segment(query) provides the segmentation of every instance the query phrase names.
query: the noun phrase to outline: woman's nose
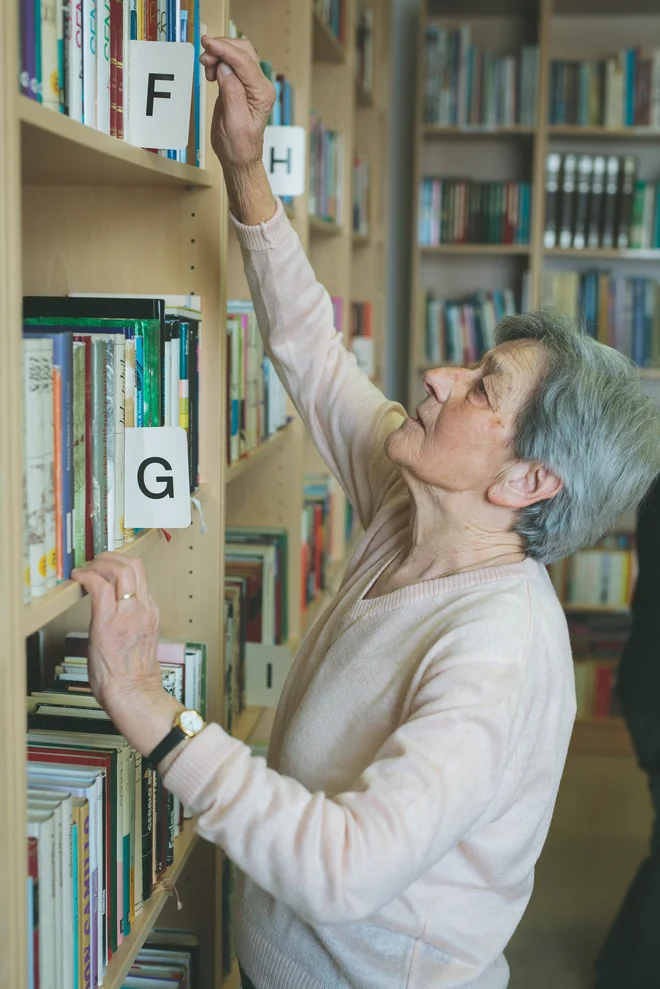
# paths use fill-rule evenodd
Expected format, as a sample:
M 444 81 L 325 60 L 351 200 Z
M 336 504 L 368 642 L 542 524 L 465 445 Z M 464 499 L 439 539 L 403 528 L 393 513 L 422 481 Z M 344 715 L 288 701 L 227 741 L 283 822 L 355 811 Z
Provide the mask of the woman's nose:
M 444 404 L 448 399 L 456 385 L 464 375 L 470 373 L 466 369 L 454 367 L 449 368 L 443 367 L 427 370 L 422 377 L 422 382 L 424 387 L 428 394 L 433 395 L 437 401 Z

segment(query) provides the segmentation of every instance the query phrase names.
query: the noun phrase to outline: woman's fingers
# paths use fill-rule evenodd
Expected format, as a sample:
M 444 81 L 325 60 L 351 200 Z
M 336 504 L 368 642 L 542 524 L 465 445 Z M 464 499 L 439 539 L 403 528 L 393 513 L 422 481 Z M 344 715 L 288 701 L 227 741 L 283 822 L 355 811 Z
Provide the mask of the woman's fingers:
M 114 585 L 89 566 L 84 568 L 76 568 L 72 573 L 72 578 L 77 581 L 91 598 L 94 611 L 111 614 L 115 607 L 116 595 Z
M 216 79 L 216 67 L 219 63 L 223 63 L 231 68 L 245 87 L 251 90 L 259 89 L 262 84 L 268 83 L 262 72 L 253 46 L 248 41 L 234 40 L 230 41 L 204 36 L 202 42 L 206 52 L 199 58 L 207 70 L 207 79 L 209 69 L 213 70 L 211 79 Z
M 126 595 L 135 595 L 141 600 L 148 598 L 148 589 L 145 572 L 141 560 L 128 557 L 123 557 L 113 553 L 103 553 L 76 574 L 76 578 L 85 587 L 81 575 L 91 573 L 100 577 L 112 586 L 115 599 L 120 600 Z

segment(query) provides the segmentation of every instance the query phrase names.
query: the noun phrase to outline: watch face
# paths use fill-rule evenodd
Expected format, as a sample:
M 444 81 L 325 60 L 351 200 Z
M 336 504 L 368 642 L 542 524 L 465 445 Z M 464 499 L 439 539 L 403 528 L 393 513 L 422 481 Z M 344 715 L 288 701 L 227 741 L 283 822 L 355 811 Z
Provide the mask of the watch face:
M 201 716 L 195 710 L 184 710 L 179 717 L 179 723 L 182 729 L 189 735 L 193 735 L 201 731 L 204 726 L 204 722 Z

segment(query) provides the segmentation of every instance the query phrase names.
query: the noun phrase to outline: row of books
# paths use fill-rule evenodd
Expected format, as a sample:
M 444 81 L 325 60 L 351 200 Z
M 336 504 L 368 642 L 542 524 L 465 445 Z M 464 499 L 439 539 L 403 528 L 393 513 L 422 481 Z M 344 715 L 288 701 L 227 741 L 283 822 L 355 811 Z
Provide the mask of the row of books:
M 325 126 L 317 114 L 312 111 L 310 123 L 309 148 L 309 179 L 308 210 L 309 214 L 326 220 L 341 222 L 344 214 L 344 138 L 342 134 Z
M 301 533 L 302 553 L 301 568 L 302 576 L 301 599 L 301 608 L 303 612 L 327 586 L 327 579 L 331 557 L 334 483 L 332 476 L 324 474 L 307 474 L 304 479 L 302 525 Z
M 629 613 L 602 613 L 586 611 L 582 613 L 570 613 L 567 617 L 572 652 L 575 659 L 619 659 L 628 640 L 631 628 L 631 617 Z
M 46 989 L 101 985 L 108 964 L 127 937 L 166 868 L 174 863 L 174 842 L 181 833 L 186 813 L 177 798 L 164 789 L 161 778 L 143 764 L 141 757 L 117 731 L 90 691 L 87 667 L 88 640 L 86 633 L 69 633 L 64 640 L 64 658 L 56 665 L 52 685 L 32 693 L 28 700 L 28 802 L 27 829 L 29 869 L 33 879 L 33 918 L 30 941 L 35 986 Z M 206 646 L 202 643 L 161 642 L 157 648 L 164 686 L 176 699 L 206 715 Z
M 421 181 L 419 197 L 418 236 L 420 246 L 438 246 L 444 244 L 478 243 L 485 244 L 528 244 L 530 239 L 531 187 L 528 182 L 485 182 L 427 177 Z
M 227 315 L 227 359 L 226 364 L 227 386 L 227 464 L 234 463 L 280 429 L 287 422 L 286 393 L 264 348 L 252 302 L 229 301 Z
M 130 48 L 129 41 L 191 42 L 196 50 L 190 137 L 187 148 L 161 152 L 169 158 L 203 167 L 205 142 L 202 123 L 205 118 L 205 92 L 204 71 L 198 60 L 201 49 L 200 38 L 207 28 L 201 23 L 199 0 L 178 0 L 174 2 L 131 3 L 127 0 L 76 0 L 70 3 L 39 4 L 31 0 L 20 0 L 20 91 L 26 96 L 93 128 L 121 139 L 131 139 L 128 99 L 131 60 L 138 57 Z
M 345 38 L 345 9 L 344 0 L 314 0 L 314 9 L 316 13 L 337 39 L 343 42 Z
M 198 297 L 174 296 L 159 299 L 127 297 L 41 297 L 24 298 L 24 551 L 26 600 L 39 596 L 102 551 L 119 549 L 135 535 L 124 526 L 124 428 L 176 425 L 187 430 L 191 492 L 199 483 L 199 350 L 201 335 L 201 315 Z
M 544 244 L 545 248 L 660 248 L 660 217 L 658 183 L 637 181 L 639 161 L 634 155 L 597 155 L 551 152 L 546 158 L 546 194 Z
M 353 163 L 353 179 L 352 183 L 353 195 L 352 228 L 354 233 L 366 236 L 369 232 L 369 160 L 361 154 L 356 154 Z
M 262 60 L 260 64 L 265 75 L 272 83 L 275 89 L 276 100 L 268 120 L 269 126 L 291 126 L 295 124 L 294 105 L 294 93 L 292 83 L 284 74 L 276 72 L 271 63 Z M 293 197 L 286 196 L 281 199 L 286 204 L 293 204 Z
M 598 607 L 625 610 L 629 608 L 637 572 L 636 556 L 632 549 L 607 549 L 598 548 L 585 550 L 553 563 L 550 568 L 550 576 L 560 601 L 574 608 L 585 607 Z
M 462 300 L 450 300 L 438 297 L 432 290 L 426 291 L 423 306 L 425 325 L 424 341 L 426 361 L 432 364 L 467 364 L 477 362 L 486 351 L 494 346 L 494 330 L 503 317 L 518 312 L 513 291 L 508 289 L 503 291 L 484 292 L 479 291 Z
M 138 954 L 129 972 L 122 982 L 122 989 L 201 989 L 201 949 L 198 935 L 193 932 L 176 930 L 156 929 L 148 935 L 145 945 Z
M 604 271 L 589 271 L 585 272 L 545 270 L 543 274 L 543 303 L 557 307 L 575 319 L 583 320 L 587 329 L 596 339 L 630 357 L 641 367 L 660 366 L 660 283 L 654 278 L 639 276 L 625 276 Z
M 467 23 L 450 30 L 437 25 L 428 25 L 425 35 L 424 121 L 429 124 L 442 125 L 533 125 L 536 117 L 538 66 L 538 47 L 525 45 L 517 55 L 498 56 L 481 50 L 471 44 L 471 29 Z
M 616 128 L 628 126 L 660 126 L 660 49 L 656 49 L 647 57 L 641 57 L 640 49 L 626 49 L 605 59 L 588 61 L 573 61 L 553 60 L 551 67 L 549 123 Z
M 618 717 L 621 713 L 619 701 L 613 689 L 616 675 L 616 663 L 611 661 L 600 661 L 580 660 L 574 663 L 577 709 L 577 718 L 604 717 Z
M 373 333 L 373 304 L 369 301 L 363 302 L 351 302 L 351 309 L 350 346 L 359 366 L 369 378 L 373 379 L 375 375 L 375 345 Z
M 374 11 L 369 7 L 361 7 L 358 13 L 356 29 L 356 77 L 365 92 L 372 93 L 374 85 Z

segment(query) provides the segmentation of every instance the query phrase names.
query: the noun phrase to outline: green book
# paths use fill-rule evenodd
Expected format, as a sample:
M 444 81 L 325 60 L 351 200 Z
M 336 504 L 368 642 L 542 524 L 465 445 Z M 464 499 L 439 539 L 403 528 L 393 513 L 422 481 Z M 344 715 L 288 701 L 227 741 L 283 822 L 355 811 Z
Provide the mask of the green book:
M 76 567 L 81 567 L 86 563 L 85 540 L 86 469 L 85 414 L 85 344 L 79 341 L 74 341 L 73 346 L 73 462 L 74 484 L 74 562 Z

